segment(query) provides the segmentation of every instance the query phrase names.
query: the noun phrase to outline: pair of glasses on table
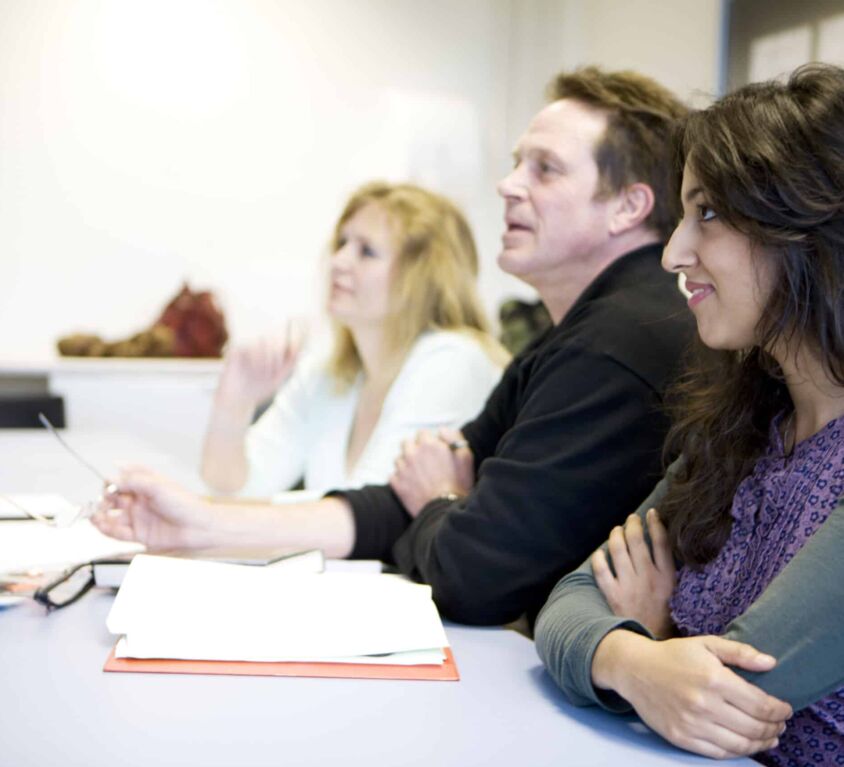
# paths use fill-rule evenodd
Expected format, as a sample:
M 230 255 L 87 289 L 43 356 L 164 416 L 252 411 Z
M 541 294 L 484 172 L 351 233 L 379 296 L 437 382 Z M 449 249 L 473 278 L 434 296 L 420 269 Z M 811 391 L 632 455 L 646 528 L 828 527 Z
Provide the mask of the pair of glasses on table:
M 80 505 L 74 515 L 58 525 L 55 519 L 45 516 L 40 513 L 27 508 L 15 500 L 0 493 L 0 500 L 10 505 L 30 519 L 52 526 L 69 526 L 80 520 L 90 518 L 97 510 L 98 502 L 91 502 Z M 56 439 L 63 448 L 79 463 L 101 480 L 104 486 L 104 495 L 112 495 L 117 493 L 118 487 L 107 479 L 95 466 L 83 457 L 73 448 L 69 445 L 50 421 L 43 413 L 39 413 L 38 418 L 41 423 Z
M 94 562 L 87 562 L 69 568 L 53 579 L 40 587 L 33 593 L 33 599 L 47 608 L 48 612 L 70 605 L 79 599 L 95 585 Z M 73 516 L 59 524 L 54 519 L 27 508 L 8 496 L 0 495 L 0 499 L 12 506 L 32 520 L 54 527 L 65 527 L 92 516 L 98 508 L 97 502 L 91 502 L 81 505 Z M 43 426 L 55 437 L 65 450 L 103 482 L 105 495 L 117 493 L 118 489 L 116 485 L 108 480 L 96 467 L 84 458 L 64 440 L 55 427 L 43 413 L 39 413 L 38 417 Z

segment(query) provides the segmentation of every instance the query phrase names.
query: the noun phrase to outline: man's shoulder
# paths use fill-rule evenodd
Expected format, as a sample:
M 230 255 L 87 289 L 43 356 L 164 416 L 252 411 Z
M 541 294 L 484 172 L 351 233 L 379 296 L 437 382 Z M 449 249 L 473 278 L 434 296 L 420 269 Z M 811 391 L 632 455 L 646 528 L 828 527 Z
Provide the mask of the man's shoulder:
M 678 288 L 676 276 L 664 272 L 659 265 L 660 248 L 651 247 L 623 256 L 593 283 L 562 321 L 550 333 L 545 345 L 546 356 L 562 349 L 571 354 L 573 349 L 583 354 L 609 357 L 648 382 L 651 386 L 661 389 L 675 372 L 694 331 L 693 319 Z

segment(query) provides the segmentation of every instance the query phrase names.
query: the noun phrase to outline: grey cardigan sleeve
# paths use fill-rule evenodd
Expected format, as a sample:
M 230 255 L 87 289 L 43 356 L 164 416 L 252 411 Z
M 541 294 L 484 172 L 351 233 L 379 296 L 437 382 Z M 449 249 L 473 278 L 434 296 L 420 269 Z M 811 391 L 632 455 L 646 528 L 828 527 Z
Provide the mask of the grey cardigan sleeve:
M 616 712 L 625 712 L 631 708 L 625 700 L 613 692 L 598 690 L 592 685 L 591 672 L 593 655 L 599 643 L 611 630 L 626 629 L 654 638 L 641 623 L 614 615 L 595 582 L 590 562 L 586 560 L 579 568 L 560 580 L 537 619 L 535 630 L 536 647 L 540 657 L 551 675 L 574 704 L 579 705 L 595 704 Z M 667 490 L 667 479 L 663 478 L 635 512 L 643 518 L 648 509 L 659 504 Z
M 841 608 L 839 584 L 844 581 L 844 504 L 842 500 L 827 520 L 747 611 L 729 625 L 724 637 L 750 645 L 777 658 L 777 666 L 769 672 L 755 673 L 735 669 L 737 673 L 770 694 L 789 702 L 796 711 L 844 686 L 844 612 Z M 536 627 L 536 643 L 539 654 L 554 679 L 575 703 L 581 705 L 597 704 L 614 711 L 629 710 L 626 701 L 614 694 L 594 689 L 591 680 L 591 664 L 596 647 L 608 632 L 622 627 L 647 635 L 647 630 L 640 624 L 614 615 L 596 585 L 588 562 L 559 582 L 539 616 Z M 640 515 L 652 506 L 658 506 L 666 491 L 666 480 L 662 480 L 637 511 Z
M 771 671 L 760 673 L 737 671 L 743 677 L 772 695 L 788 702 L 797 710 L 844 686 L 844 611 L 841 600 L 844 578 L 844 503 L 840 502 L 829 517 L 751 607 L 729 625 L 725 637 L 746 643 L 777 658 L 777 666 Z

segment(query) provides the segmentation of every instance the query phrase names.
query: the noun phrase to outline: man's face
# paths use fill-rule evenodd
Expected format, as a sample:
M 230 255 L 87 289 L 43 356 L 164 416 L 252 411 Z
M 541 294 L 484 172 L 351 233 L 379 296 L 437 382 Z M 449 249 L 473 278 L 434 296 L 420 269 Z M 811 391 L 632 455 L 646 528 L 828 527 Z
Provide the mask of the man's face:
M 505 220 L 507 227 L 502 237 L 503 246 L 497 261 L 502 269 L 537 287 L 564 276 L 572 268 L 581 268 L 609 237 L 610 200 L 595 200 L 599 178 L 593 151 L 607 128 L 604 114 L 569 99 L 564 99 L 548 105 L 535 116 L 518 142 L 514 153 L 515 167 L 498 185 L 498 191 L 505 201 Z

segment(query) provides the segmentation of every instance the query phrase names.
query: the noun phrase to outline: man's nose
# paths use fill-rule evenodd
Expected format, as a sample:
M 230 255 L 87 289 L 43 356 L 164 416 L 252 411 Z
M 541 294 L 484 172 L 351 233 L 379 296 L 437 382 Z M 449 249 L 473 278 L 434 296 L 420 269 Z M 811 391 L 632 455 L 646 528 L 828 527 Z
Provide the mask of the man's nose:
M 498 194 L 505 199 L 523 199 L 526 194 L 524 184 L 524 170 L 521 164 L 518 164 L 506 175 L 498 182 L 497 187 Z

